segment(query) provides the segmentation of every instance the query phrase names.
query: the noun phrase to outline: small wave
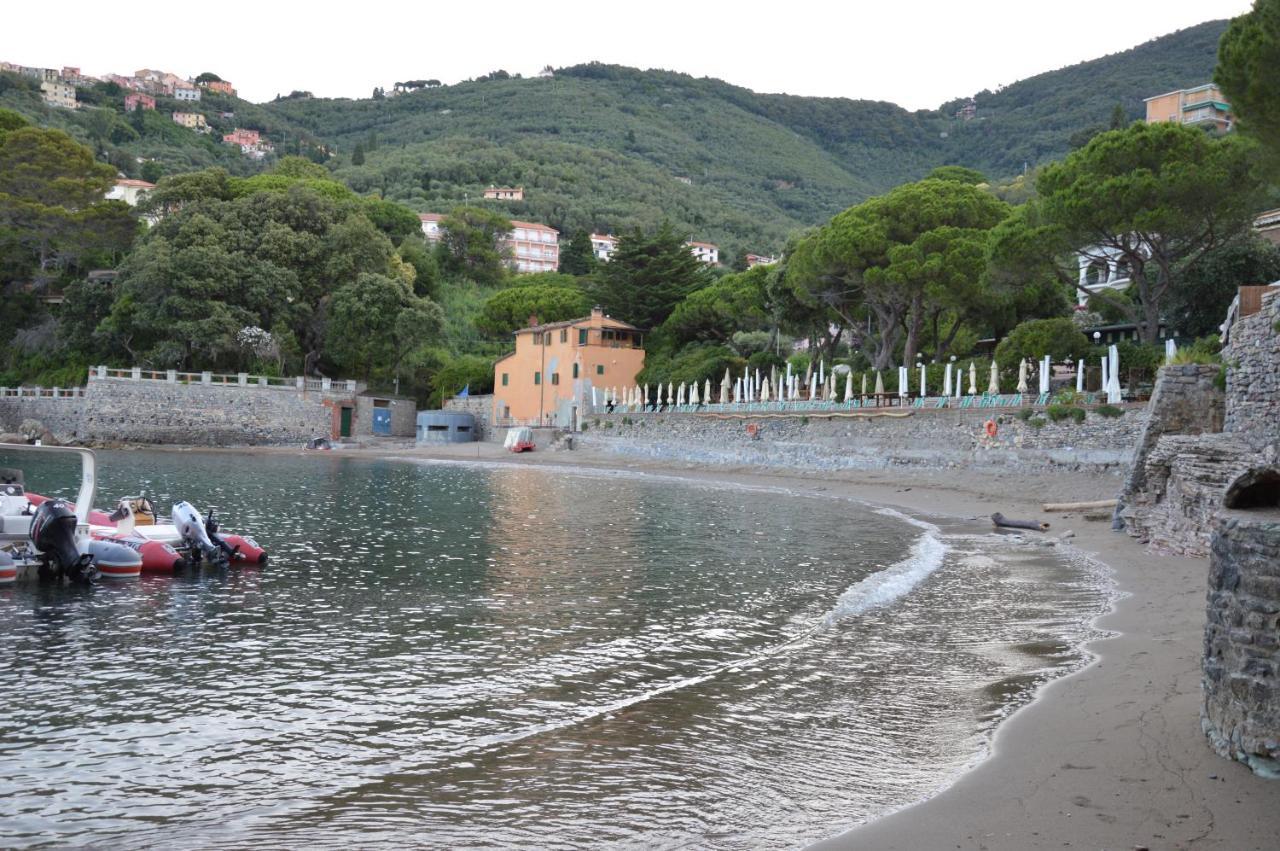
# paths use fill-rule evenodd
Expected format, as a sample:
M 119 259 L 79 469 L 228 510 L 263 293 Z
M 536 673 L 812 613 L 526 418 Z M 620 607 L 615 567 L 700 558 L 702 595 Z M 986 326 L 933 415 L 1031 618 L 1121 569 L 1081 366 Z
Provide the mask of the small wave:
M 942 565 L 947 548 L 941 539 L 938 527 L 889 508 L 880 508 L 877 513 L 894 517 L 923 530 L 923 534 L 913 543 L 906 557 L 881 571 L 871 574 L 853 585 L 840 595 L 831 611 L 826 616 L 822 624 L 829 626 L 842 620 L 894 602 L 904 596 Z

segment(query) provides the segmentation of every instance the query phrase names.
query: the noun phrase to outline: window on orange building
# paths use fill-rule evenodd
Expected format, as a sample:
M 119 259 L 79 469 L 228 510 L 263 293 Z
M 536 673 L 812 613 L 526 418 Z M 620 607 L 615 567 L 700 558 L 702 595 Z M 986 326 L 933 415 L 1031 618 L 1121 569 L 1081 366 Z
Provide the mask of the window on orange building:
M 597 375 L 604 375 L 604 364 L 597 364 L 596 371 Z
M 501 385 L 505 387 L 509 384 L 509 373 L 502 373 L 501 380 Z
M 551 373 L 551 385 L 559 385 L 559 377 L 558 373 Z
M 541 385 L 541 373 L 535 370 L 534 375 L 534 385 Z
M 560 333 L 560 343 L 566 343 L 568 337 L 567 333 L 567 329 L 562 329 Z
M 576 380 L 579 376 L 579 364 L 575 363 L 572 366 L 572 377 Z

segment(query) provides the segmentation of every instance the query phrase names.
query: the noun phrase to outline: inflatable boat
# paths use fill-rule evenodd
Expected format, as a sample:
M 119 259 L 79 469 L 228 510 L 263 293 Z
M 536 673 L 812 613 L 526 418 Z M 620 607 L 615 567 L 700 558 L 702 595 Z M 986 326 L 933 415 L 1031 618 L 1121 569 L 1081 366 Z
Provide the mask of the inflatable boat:
M 91 535 L 87 508 L 79 509 L 64 500 L 42 498 L 33 503 L 26 492 L 20 470 L 0 469 L 0 583 L 10 583 L 27 576 L 89 584 L 102 577 L 117 579 L 138 578 L 142 568 L 142 557 L 132 549 L 116 542 L 96 539 Z M 0 444 L 0 451 L 34 451 L 78 454 L 81 461 L 81 484 L 78 498 L 82 506 L 91 506 L 95 488 L 96 461 L 90 450 Z

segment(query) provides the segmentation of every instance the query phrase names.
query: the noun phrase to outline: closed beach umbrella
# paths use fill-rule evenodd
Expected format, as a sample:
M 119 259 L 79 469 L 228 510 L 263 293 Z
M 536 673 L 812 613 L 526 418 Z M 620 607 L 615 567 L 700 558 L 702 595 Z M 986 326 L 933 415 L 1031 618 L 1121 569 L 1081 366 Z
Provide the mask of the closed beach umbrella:
M 846 403 L 852 402 L 853 398 L 852 371 L 846 374 L 846 380 L 843 401 Z
M 734 383 L 733 398 L 733 402 L 736 404 L 740 402 L 742 398 L 742 378 L 736 378 Z
M 1165 346 L 1166 364 L 1172 363 L 1176 355 L 1177 349 L 1175 341 L 1171 338 L 1166 339 Z
M 947 363 L 945 367 L 943 396 L 950 397 L 952 394 L 952 369 L 953 365 L 951 363 Z
M 683 381 L 678 388 L 676 399 L 676 405 L 685 405 L 685 390 L 686 386 Z
M 667 389 L 667 401 L 668 405 L 674 404 L 674 386 L 673 382 L 669 382 Z
M 987 392 L 991 395 L 999 395 L 998 369 L 996 363 L 993 359 L 990 369 L 989 384 Z
M 730 396 L 731 380 L 729 370 L 727 367 L 726 372 L 721 384 L 720 391 L 720 403 L 723 404 L 728 403 Z
M 976 378 L 976 365 L 972 360 L 969 369 L 969 386 L 968 391 L 969 395 L 974 395 L 977 393 Z
M 650 403 L 650 389 L 647 383 L 643 388 L 643 404 L 646 409 Z
M 1080 359 L 1077 364 L 1076 387 L 1076 391 L 1081 394 L 1084 390 L 1084 374 L 1085 370 L 1084 365 L 1084 360 Z
M 876 373 L 876 379 L 874 389 L 875 394 L 881 394 L 885 393 L 883 379 L 881 371 L 877 370 Z
M 899 367 L 899 374 L 898 395 L 902 398 L 906 398 L 909 392 L 909 371 L 907 366 L 904 365 Z
M 709 379 L 705 379 L 703 400 L 705 403 L 710 404 L 712 399 L 711 385 Z
M 760 395 L 760 399 L 762 402 L 766 402 L 770 401 L 770 384 L 768 376 L 765 376 L 762 381 Z
M 1049 392 L 1050 386 L 1050 357 L 1047 355 L 1043 357 L 1040 363 L 1039 390 L 1040 394 L 1045 394 Z
M 809 397 L 810 401 L 814 400 L 817 396 L 818 375 L 815 373 L 810 374 Z
M 1109 392 L 1109 376 L 1108 372 L 1109 356 L 1105 354 L 1100 358 L 1101 374 L 1101 390 L 1105 393 Z
M 1019 363 L 1018 381 L 1016 389 L 1018 393 L 1025 394 L 1029 392 L 1027 381 L 1028 377 L 1027 363 L 1024 357 Z
M 922 364 L 919 365 L 920 377 L 920 397 L 923 398 L 927 396 L 927 379 L 926 366 Z
M 1108 402 L 1111 404 L 1119 404 L 1122 400 L 1122 391 L 1119 376 L 1119 359 L 1117 347 L 1114 344 L 1110 346 L 1110 361 L 1108 370 L 1109 384 L 1107 389 L 1108 393 Z
M 836 398 L 837 378 L 834 372 L 827 376 L 828 380 L 826 384 L 826 397 L 828 401 L 834 402 Z
M 695 406 L 700 405 L 699 390 L 699 385 L 694 381 L 690 386 L 690 393 L 689 404 Z

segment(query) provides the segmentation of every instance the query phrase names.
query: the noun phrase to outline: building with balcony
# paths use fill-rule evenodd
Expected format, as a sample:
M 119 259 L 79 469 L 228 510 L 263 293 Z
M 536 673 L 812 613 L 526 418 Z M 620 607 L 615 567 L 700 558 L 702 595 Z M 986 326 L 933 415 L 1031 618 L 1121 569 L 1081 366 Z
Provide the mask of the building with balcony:
M 224 143 L 242 146 L 257 146 L 261 141 L 260 131 L 239 128 L 235 128 L 232 133 L 224 134 L 223 139 Z
M 201 89 L 193 85 L 182 83 L 174 84 L 173 91 L 173 96 L 176 100 L 191 102 L 197 102 L 201 100 Z
M 690 241 L 685 243 L 690 249 L 695 258 L 702 262 L 712 265 L 719 265 L 719 250 L 716 245 L 708 243 Z
M 1273 209 L 1259 214 L 1255 217 L 1253 228 L 1258 235 L 1272 244 L 1280 247 L 1280 209 Z
M 499 247 L 509 255 L 508 263 L 516 273 L 553 272 L 558 269 L 559 259 L 558 231 L 546 225 L 512 220 L 512 231 L 499 241 Z
M 524 192 L 523 187 L 513 187 L 515 188 L 491 186 L 484 190 L 483 196 L 485 200 L 520 201 L 524 200 Z
M 138 110 L 155 110 L 156 106 L 155 99 L 148 95 L 138 92 L 131 92 L 124 97 L 124 108 L 126 112 L 132 112 Z
M 1226 102 L 1219 88 L 1212 83 L 1192 88 L 1177 90 L 1146 99 L 1146 123 L 1174 122 L 1203 127 L 1218 132 L 1228 132 L 1234 123 L 1230 105 Z
M 779 261 L 779 257 L 768 255 L 761 255 L 750 253 L 746 254 L 746 265 L 749 270 L 759 265 L 771 265 L 775 264 Z
M 1125 261 L 1117 250 L 1102 246 L 1090 246 L 1080 250 L 1077 254 L 1079 273 L 1079 285 L 1083 290 L 1077 289 L 1078 305 L 1084 306 L 1092 294 L 1108 289 L 1125 291 L 1131 282 L 1130 271 Z
M 592 233 L 590 236 L 593 254 L 598 261 L 605 262 L 609 261 L 613 253 L 617 248 L 619 242 L 618 238 L 611 234 L 600 234 Z
M 576 429 L 582 417 L 590 411 L 593 388 L 600 405 L 613 393 L 635 385 L 636 377 L 645 364 L 641 331 L 630 324 L 607 317 L 598 306 L 585 318 L 539 325 L 535 317 L 531 317 L 530 325 L 515 332 L 515 351 L 495 364 L 493 405 L 494 426 L 529 425 L 554 426 Z

